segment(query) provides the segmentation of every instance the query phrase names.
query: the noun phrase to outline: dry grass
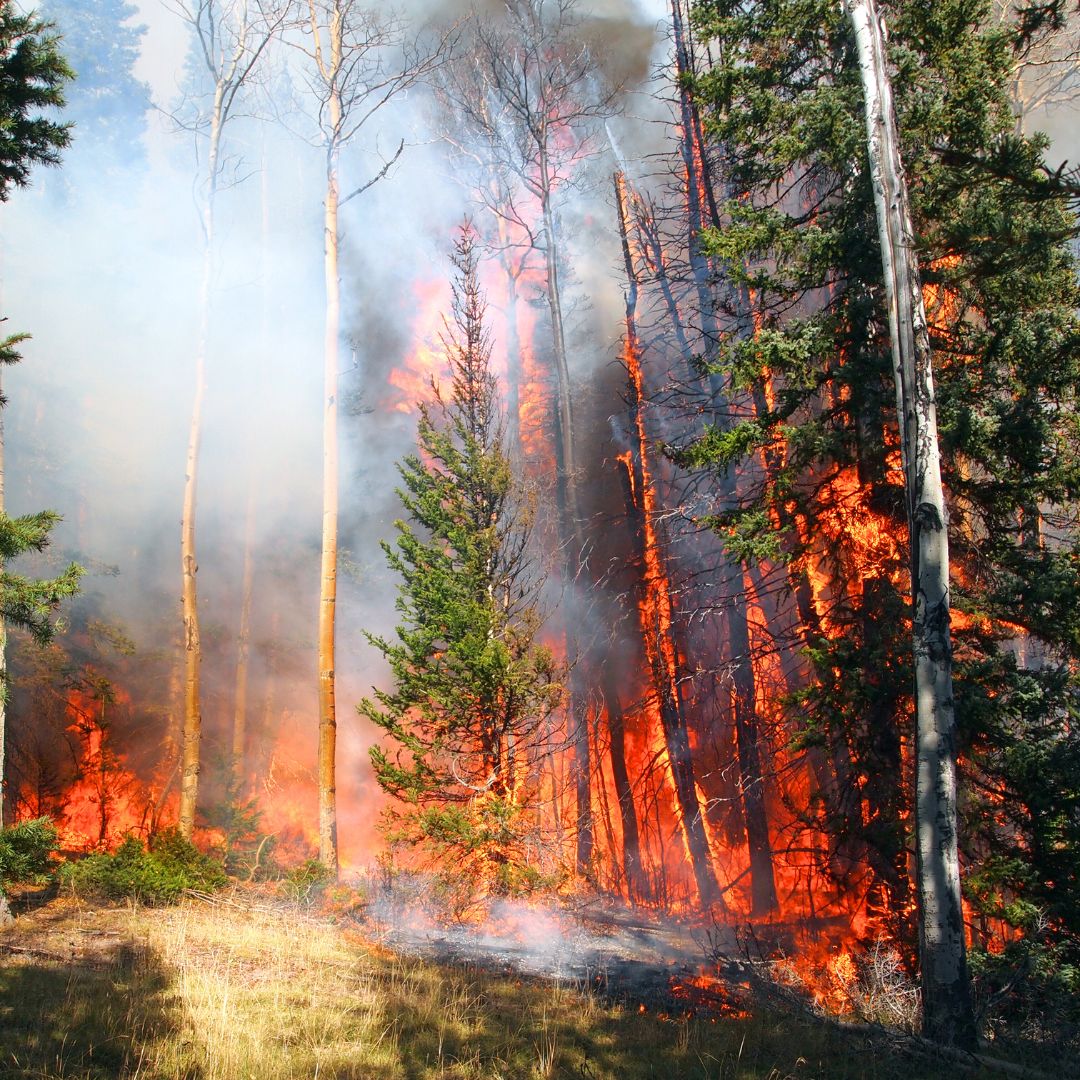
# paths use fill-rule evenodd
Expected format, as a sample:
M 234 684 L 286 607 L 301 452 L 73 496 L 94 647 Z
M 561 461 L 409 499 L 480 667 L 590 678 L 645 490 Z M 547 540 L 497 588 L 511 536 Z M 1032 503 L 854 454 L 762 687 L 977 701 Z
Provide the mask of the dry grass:
M 168 910 L 93 909 L 65 900 L 24 918 L 0 936 L 0 1077 L 221 1080 L 284 1080 L 294 1078 L 385 1078 L 391 1080 L 530 1078 L 773 1078 L 848 1078 L 933 1077 L 926 1062 L 883 1060 L 881 1053 L 837 1031 L 768 1014 L 745 1020 L 664 1019 L 619 1008 L 580 991 L 398 957 L 301 913 L 242 912 L 190 904 Z

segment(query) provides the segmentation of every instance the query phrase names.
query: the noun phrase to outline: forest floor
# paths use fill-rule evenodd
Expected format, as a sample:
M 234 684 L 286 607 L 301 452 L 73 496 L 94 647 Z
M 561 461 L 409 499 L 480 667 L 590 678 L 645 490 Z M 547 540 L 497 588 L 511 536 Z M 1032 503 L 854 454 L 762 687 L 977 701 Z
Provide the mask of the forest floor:
M 251 890 L 164 908 L 101 905 L 58 894 L 24 902 L 13 924 L 0 930 L 0 1077 L 171 1080 L 284 1080 L 294 1078 L 385 1078 L 389 1080 L 551 1078 L 626 1080 L 648 1077 L 875 1080 L 999 1076 L 993 1068 L 934 1060 L 923 1044 L 869 1028 L 841 1025 L 757 999 L 735 1009 L 724 994 L 688 1007 L 653 996 L 647 1002 L 582 979 L 525 973 L 488 960 L 436 959 L 404 949 L 371 921 L 332 907 L 319 912 Z

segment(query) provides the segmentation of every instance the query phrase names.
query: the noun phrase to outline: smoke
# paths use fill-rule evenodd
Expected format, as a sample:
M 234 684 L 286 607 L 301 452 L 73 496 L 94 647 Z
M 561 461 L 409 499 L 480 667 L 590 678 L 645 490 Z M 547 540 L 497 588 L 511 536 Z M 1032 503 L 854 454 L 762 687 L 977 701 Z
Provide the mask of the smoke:
M 64 515 L 52 547 L 91 568 L 62 647 L 87 665 L 129 680 L 132 702 L 110 714 L 117 750 L 152 771 L 179 713 L 168 671 L 179 642 L 179 523 L 192 395 L 201 251 L 194 142 L 166 118 L 184 81 L 188 42 L 183 24 L 159 3 L 140 0 L 138 19 L 147 25 L 136 75 L 150 83 L 155 105 L 142 142 L 121 154 L 75 141 L 62 170 L 41 174 L 2 209 L 3 302 L 10 328 L 33 333 L 23 364 L 7 375 L 7 501 L 12 514 L 52 507 Z M 248 716 L 254 789 L 271 824 L 315 819 L 315 635 L 321 502 L 323 162 L 319 152 L 282 127 L 250 116 L 238 120 L 226 135 L 232 181 L 218 199 L 205 425 L 198 496 L 199 593 L 204 645 L 204 804 L 220 800 L 232 721 L 245 554 L 250 547 L 254 576 Z M 394 627 L 394 591 L 379 549 L 398 513 L 395 464 L 414 445 L 415 417 L 394 378 L 418 344 L 438 331 L 426 298 L 445 295 L 451 233 L 474 208 L 433 125 L 431 96 L 419 89 L 398 102 L 342 160 L 344 191 L 372 177 L 403 138 L 408 145 L 397 167 L 343 212 L 342 557 L 338 658 L 340 832 L 345 862 L 361 862 L 373 848 L 379 796 L 367 766 L 366 749 L 374 737 L 351 708 L 386 672 L 362 635 Z M 618 249 L 607 186 L 597 180 L 570 194 L 560 207 L 575 300 L 573 369 L 591 429 L 585 453 L 603 456 L 621 308 Z M 580 8 L 595 55 L 609 77 L 624 84 L 628 102 L 645 90 L 664 8 L 631 0 L 601 0 Z M 52 743 L 40 733 L 41 686 L 24 681 L 13 702 L 14 767 L 28 776 L 32 758 L 71 756 L 63 712 L 54 715 Z M 123 630 L 135 645 L 134 657 L 85 658 L 86 627 L 95 620 Z M 461 19 L 465 4 L 410 1 L 401 8 L 415 26 Z
M 393 888 L 378 891 L 367 913 L 374 927 L 393 948 L 440 961 L 453 960 L 513 970 L 523 974 L 571 981 L 587 988 L 601 987 L 618 994 L 666 989 L 672 977 L 698 971 L 705 960 L 701 936 L 672 921 L 641 916 L 629 917 L 628 912 L 588 906 L 576 911 L 553 904 L 537 904 L 506 898 L 491 899 L 455 924 L 439 901 L 424 895 L 431 890 L 431 880 L 415 881 L 399 876 Z M 718 929 L 708 944 L 735 953 L 735 937 Z

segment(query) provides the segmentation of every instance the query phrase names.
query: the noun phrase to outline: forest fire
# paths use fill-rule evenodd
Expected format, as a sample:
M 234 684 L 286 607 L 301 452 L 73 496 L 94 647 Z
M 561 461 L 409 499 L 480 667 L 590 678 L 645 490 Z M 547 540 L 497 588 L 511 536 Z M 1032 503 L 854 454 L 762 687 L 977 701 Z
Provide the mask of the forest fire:
M 882 985 L 903 1001 L 918 971 L 929 1033 L 969 1047 L 975 1038 L 964 948 L 994 973 L 1029 948 L 1058 973 L 1076 956 L 1075 749 L 1080 595 L 1075 274 L 1063 241 L 1073 227 L 1051 172 L 1040 205 L 1003 165 L 973 185 L 969 146 L 1039 157 L 995 112 L 1005 83 L 970 88 L 973 134 L 954 128 L 949 67 L 922 31 L 894 27 L 928 79 L 924 103 L 866 57 L 887 44 L 870 0 L 847 0 L 826 18 L 787 3 L 722 10 L 671 0 L 663 36 L 636 6 L 522 0 L 461 21 L 437 3 L 426 31 L 343 0 L 265 5 L 169 5 L 188 60 L 174 131 L 147 135 L 148 111 L 120 142 L 146 148 L 138 162 L 90 158 L 10 216 L 14 299 L 47 325 L 40 348 L 71 365 L 80 423 L 49 420 L 59 376 L 13 386 L 7 495 L 30 515 L 9 518 L 11 574 L 10 707 L 0 704 L 3 823 L 52 819 L 64 851 L 100 855 L 172 837 L 246 884 L 270 878 L 371 887 L 373 920 L 391 943 L 559 977 L 606 978 L 654 1015 L 749 1019 L 766 975 L 830 1014 L 871 1016 Z M 77 282 L 32 261 L 38 234 L 71 246 Z M 193 176 L 154 140 L 198 134 Z M 72 317 L 51 321 L 46 274 L 66 283 Z M 116 235 L 83 221 L 91 189 Z M 194 180 L 198 220 L 173 221 Z M 101 342 L 102 378 L 84 356 L 86 339 Z M 793 69 L 783 68 L 772 45 L 791 38 Z M 44 549 L 53 528 L 68 571 Z M 258 171 L 258 198 L 235 194 Z

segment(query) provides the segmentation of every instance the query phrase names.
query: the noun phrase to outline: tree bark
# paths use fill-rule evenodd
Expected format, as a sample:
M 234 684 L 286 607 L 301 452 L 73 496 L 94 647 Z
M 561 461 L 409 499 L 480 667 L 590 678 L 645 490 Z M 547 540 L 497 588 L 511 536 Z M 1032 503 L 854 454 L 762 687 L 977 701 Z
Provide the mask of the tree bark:
M 223 115 L 224 87 L 219 79 L 216 89 L 211 121 L 206 193 L 202 213 L 204 249 L 199 301 L 199 326 L 195 362 L 195 383 L 185 469 L 185 481 L 181 528 L 182 614 L 184 640 L 184 710 L 179 827 L 180 834 L 190 840 L 194 829 L 198 792 L 201 749 L 201 705 L 200 696 L 201 646 L 197 599 L 196 504 L 199 453 L 202 431 L 202 415 L 206 384 L 206 363 L 209 335 L 214 233 L 214 219 Z
M 324 227 L 326 309 L 324 347 L 323 488 L 323 508 L 319 615 L 318 626 L 319 776 L 319 858 L 336 879 L 338 872 L 336 793 L 336 716 L 335 681 L 338 497 L 337 385 L 339 357 L 340 305 L 338 208 L 339 194 L 338 147 L 334 145 L 328 148 Z M 341 101 L 335 91 L 330 98 L 331 122 L 335 127 L 340 123 Z M 330 42 L 334 58 L 340 66 L 341 35 Z
M 916 886 L 918 896 L 924 1035 L 944 1044 L 974 1049 L 976 1036 L 966 963 L 957 838 L 956 751 L 949 599 L 949 561 L 946 509 L 941 475 L 930 345 L 886 59 L 884 27 L 873 0 L 844 0 L 855 34 L 864 89 L 869 155 L 888 307 L 910 537 L 915 675 L 916 757 L 915 782 Z

